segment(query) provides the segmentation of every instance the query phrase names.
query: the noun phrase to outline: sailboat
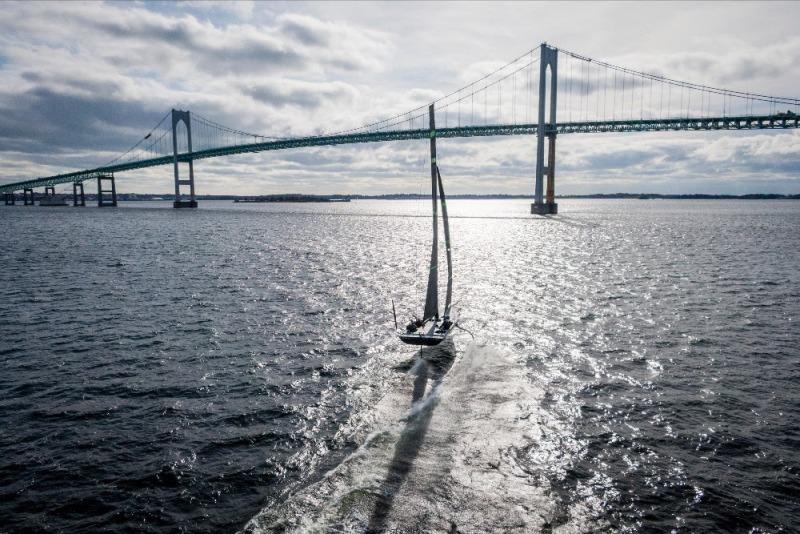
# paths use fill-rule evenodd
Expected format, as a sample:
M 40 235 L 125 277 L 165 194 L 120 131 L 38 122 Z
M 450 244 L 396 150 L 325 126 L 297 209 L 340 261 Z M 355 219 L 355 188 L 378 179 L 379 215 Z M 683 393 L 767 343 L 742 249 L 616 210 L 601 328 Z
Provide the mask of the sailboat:
M 452 299 L 452 266 L 450 236 L 445 195 L 441 176 L 436 159 L 436 134 L 434 116 L 434 107 L 432 103 L 429 108 L 431 140 L 431 189 L 433 220 L 433 237 L 427 290 L 424 310 L 422 318 L 415 317 L 402 329 L 398 329 L 398 335 L 401 341 L 408 344 L 429 346 L 437 345 L 447 338 L 455 327 L 456 323 L 451 307 Z M 438 287 L 438 202 L 437 195 L 441 200 L 442 214 L 448 273 L 445 307 L 442 315 L 439 314 Z M 395 314 L 395 326 L 397 327 L 396 312 Z

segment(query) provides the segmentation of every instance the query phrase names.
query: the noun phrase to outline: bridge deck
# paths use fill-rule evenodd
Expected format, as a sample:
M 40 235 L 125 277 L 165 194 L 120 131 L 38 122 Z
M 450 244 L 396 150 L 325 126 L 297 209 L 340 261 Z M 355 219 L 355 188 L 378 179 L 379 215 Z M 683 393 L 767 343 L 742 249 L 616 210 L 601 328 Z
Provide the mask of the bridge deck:
M 699 118 L 657 119 L 558 123 L 556 127 L 557 134 L 584 133 L 673 131 L 753 130 L 758 129 L 784 129 L 800 127 L 800 115 L 768 115 L 763 116 L 713 117 Z M 237 154 L 306 147 L 361 143 L 426 139 L 430 137 L 430 129 L 385 131 L 305 137 L 223 147 L 179 154 L 177 159 L 181 162 Z M 12 192 L 23 189 L 75 182 L 79 183 L 102 174 L 121 172 L 173 163 L 173 156 L 166 156 L 129 162 L 18 182 L 0 185 L 0 192 Z M 532 135 L 537 133 L 538 124 L 518 124 L 514 125 L 490 125 L 457 127 L 437 129 L 436 134 L 438 138 L 451 138 L 510 135 Z

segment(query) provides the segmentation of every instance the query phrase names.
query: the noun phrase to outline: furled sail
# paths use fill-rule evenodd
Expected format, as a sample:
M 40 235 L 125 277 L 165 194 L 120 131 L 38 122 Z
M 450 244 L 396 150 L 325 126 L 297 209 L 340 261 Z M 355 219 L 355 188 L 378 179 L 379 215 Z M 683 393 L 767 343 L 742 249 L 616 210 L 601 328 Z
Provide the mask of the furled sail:
M 434 106 L 432 103 L 429 108 L 430 139 L 431 161 L 431 180 L 432 188 L 431 192 L 432 204 L 433 236 L 429 275 L 423 320 L 439 317 L 438 304 L 438 220 L 437 207 L 438 203 L 437 194 L 437 174 L 438 170 L 436 160 L 436 139 Z

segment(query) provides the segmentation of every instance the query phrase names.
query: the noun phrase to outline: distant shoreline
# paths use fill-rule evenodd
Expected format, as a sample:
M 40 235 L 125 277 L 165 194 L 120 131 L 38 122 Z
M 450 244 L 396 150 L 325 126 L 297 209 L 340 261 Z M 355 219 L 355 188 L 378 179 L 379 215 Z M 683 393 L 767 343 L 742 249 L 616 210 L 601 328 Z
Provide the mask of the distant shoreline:
M 342 194 L 332 195 L 277 194 L 273 195 L 197 195 L 196 200 L 224 200 L 241 203 L 258 202 L 344 202 L 352 200 L 410 200 L 429 199 L 430 195 L 410 194 L 356 195 L 346 195 Z M 673 200 L 800 200 L 800 194 L 787 195 L 779 194 L 748 194 L 740 195 L 684 194 L 628 193 L 612 193 L 610 194 L 566 195 L 557 196 L 556 199 L 606 199 Z M 449 199 L 491 200 L 514 199 L 532 199 L 532 195 L 482 194 L 450 194 Z M 172 201 L 172 196 L 159 194 L 130 194 L 120 193 L 117 199 L 121 201 Z M 93 199 L 94 195 L 86 195 L 86 199 Z

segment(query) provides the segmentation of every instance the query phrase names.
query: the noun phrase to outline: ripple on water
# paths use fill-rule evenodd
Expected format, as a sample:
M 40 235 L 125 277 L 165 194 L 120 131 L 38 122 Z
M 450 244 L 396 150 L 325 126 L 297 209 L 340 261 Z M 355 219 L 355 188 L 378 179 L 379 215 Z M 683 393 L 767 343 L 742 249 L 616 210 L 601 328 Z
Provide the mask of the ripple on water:
M 745 218 L 738 202 L 564 201 L 564 217 L 497 219 L 528 210 L 525 201 L 457 201 L 451 201 L 456 301 L 466 327 L 478 336 L 458 333 L 450 366 L 422 362 L 391 338 L 391 300 L 402 320 L 417 310 L 424 287 L 425 254 L 411 253 L 398 236 L 419 236 L 421 249 L 428 246 L 427 204 L 408 201 L 358 202 L 336 205 L 234 205 L 208 202 L 191 214 L 143 203 L 115 211 L 0 208 L 6 240 L 0 277 L 0 479 L 0 513 L 8 530 L 101 530 L 200 531 L 268 530 L 276 525 L 341 530 L 375 527 L 475 531 L 787 531 L 800 522 L 798 474 L 797 329 L 800 208 L 793 202 L 748 202 Z M 54 228 L 81 228 L 80 232 L 57 233 Z

